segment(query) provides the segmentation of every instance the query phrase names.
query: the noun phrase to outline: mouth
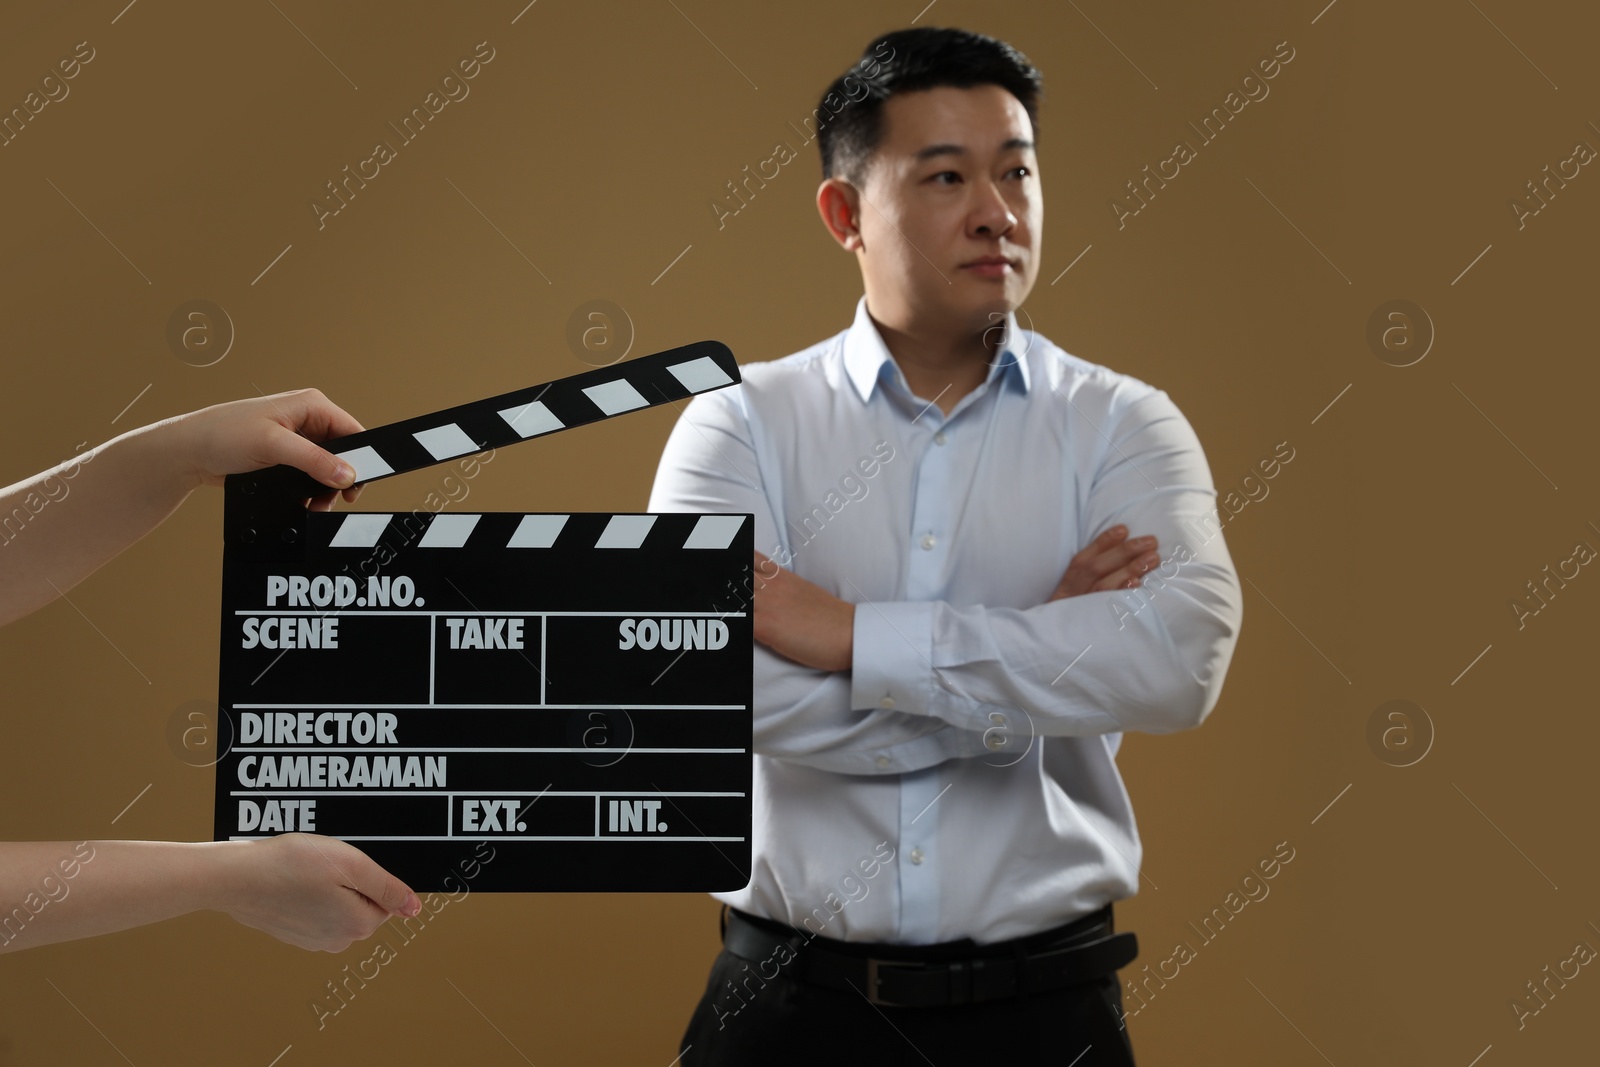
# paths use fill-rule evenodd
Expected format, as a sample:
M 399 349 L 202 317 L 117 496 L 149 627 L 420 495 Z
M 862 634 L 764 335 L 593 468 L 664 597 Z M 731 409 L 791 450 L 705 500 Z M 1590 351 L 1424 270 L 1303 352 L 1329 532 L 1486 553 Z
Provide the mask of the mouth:
M 995 255 L 978 258 L 961 265 L 960 269 L 968 271 L 981 277 L 1000 278 L 1009 273 L 1014 273 L 1020 268 L 1016 259 Z

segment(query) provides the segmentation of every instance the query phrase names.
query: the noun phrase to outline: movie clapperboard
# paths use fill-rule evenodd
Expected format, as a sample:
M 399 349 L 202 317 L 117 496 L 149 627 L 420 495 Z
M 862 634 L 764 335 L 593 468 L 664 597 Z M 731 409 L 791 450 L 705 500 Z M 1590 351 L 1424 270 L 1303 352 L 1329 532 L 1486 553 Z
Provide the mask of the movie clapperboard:
M 226 478 L 218 731 L 225 753 L 217 763 L 215 837 L 227 841 L 305 830 L 350 841 L 419 892 L 438 891 L 460 863 L 493 847 L 472 888 L 502 891 L 716 891 L 742 888 L 750 878 L 752 630 L 748 598 L 755 525 L 749 514 L 592 514 L 308 511 L 301 501 L 331 491 L 296 468 L 282 466 Z M 720 342 L 704 341 L 322 443 L 369 482 L 732 385 L 742 380 L 731 351 Z

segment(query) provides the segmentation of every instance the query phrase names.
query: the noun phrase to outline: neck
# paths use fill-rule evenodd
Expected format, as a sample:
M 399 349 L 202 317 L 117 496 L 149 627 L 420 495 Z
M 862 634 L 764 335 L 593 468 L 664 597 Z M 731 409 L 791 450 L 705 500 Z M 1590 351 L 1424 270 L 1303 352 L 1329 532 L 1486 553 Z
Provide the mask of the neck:
M 1002 322 L 997 321 L 975 331 L 928 327 L 920 323 L 907 323 L 902 326 L 890 325 L 873 317 L 874 323 L 914 394 L 936 404 L 947 416 L 961 399 L 985 382 L 991 361 L 997 356 L 1004 331 Z

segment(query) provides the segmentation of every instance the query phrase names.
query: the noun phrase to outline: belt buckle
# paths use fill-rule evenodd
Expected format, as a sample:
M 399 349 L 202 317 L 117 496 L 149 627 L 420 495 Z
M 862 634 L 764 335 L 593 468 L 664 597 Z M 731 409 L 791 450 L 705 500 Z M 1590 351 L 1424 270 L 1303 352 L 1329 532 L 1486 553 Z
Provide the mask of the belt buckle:
M 869 956 L 866 961 L 867 965 L 867 983 L 866 998 L 868 1002 L 876 1006 L 888 1006 L 893 1007 L 908 1006 L 899 1003 L 882 999 L 879 995 L 878 990 L 880 978 L 879 973 L 881 965 L 903 970 L 907 968 L 896 961 L 881 960 Z
M 867 1001 L 877 1006 L 904 1007 L 925 1007 L 969 1004 L 981 998 L 976 997 L 975 978 L 984 967 L 983 960 L 957 960 L 944 963 L 916 963 L 867 957 Z M 884 968 L 902 973 L 944 973 L 949 981 L 945 994 L 932 999 L 918 998 L 911 1002 L 887 1000 L 880 994 L 881 975 Z

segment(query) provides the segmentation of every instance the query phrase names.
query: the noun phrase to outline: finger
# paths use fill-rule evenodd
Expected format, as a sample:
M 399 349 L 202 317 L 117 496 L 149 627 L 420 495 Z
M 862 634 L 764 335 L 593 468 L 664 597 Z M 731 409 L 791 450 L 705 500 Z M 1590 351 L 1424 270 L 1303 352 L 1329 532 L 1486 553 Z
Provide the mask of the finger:
M 1094 541 L 1108 547 L 1126 537 L 1129 531 L 1125 524 L 1118 524 L 1103 531 Z
M 331 511 L 336 503 L 341 500 L 347 503 L 353 503 L 359 498 L 363 485 L 359 483 L 354 486 L 330 493 L 319 495 L 313 498 L 305 498 L 300 501 L 301 506 L 314 511 Z
M 342 885 L 377 908 L 407 917 L 414 916 L 420 911 L 420 902 L 412 891 L 364 853 L 348 843 L 316 834 L 295 833 L 268 840 L 303 842 L 311 847 L 328 867 L 338 875 Z
M 759 591 L 765 588 L 766 582 L 775 581 L 782 569 L 776 562 L 758 550 L 753 552 L 755 560 L 755 589 Z
M 264 450 L 267 465 L 278 463 L 294 466 L 326 485 L 340 489 L 353 486 L 355 473 L 350 465 L 299 434 L 273 423 Z
M 1103 567 L 1102 571 L 1108 571 L 1113 568 L 1126 566 L 1148 556 L 1159 558 L 1159 542 L 1152 536 L 1145 536 L 1126 541 L 1103 555 L 1103 562 L 1109 562 L 1111 567 Z
M 1159 562 L 1159 554 L 1153 551 L 1140 555 L 1125 565 L 1110 572 L 1094 584 L 1093 591 L 1109 591 L 1124 588 L 1132 588 L 1142 584 L 1143 575 L 1154 568 Z
M 420 911 L 421 904 L 415 893 L 406 885 L 357 849 L 357 856 L 353 857 L 349 869 L 354 878 L 353 888 L 387 913 L 409 917 L 414 916 Z
M 353 943 L 367 940 L 391 917 L 391 913 L 387 912 L 373 904 L 369 899 L 352 890 L 350 893 L 357 910 L 350 923 L 338 935 L 346 939 L 344 948 Z
M 401 914 L 387 910 L 358 890 L 348 887 L 343 887 L 350 895 L 348 899 L 353 906 L 350 918 L 354 927 L 350 934 L 354 940 L 365 940 L 377 926 L 394 914 Z
M 282 406 L 295 425 L 290 427 L 312 441 L 320 442 L 364 431 L 362 424 L 347 412 L 331 401 L 319 390 L 312 388 L 279 395 L 283 398 Z
M 1119 524 L 1104 531 L 1095 538 L 1072 558 L 1071 563 L 1075 565 L 1086 562 L 1115 546 L 1127 536 L 1128 528 L 1124 525 Z
M 1103 576 L 1116 569 L 1124 567 L 1150 553 L 1159 553 L 1159 544 L 1153 536 L 1143 536 L 1120 543 L 1103 552 L 1087 564 L 1097 574 Z

